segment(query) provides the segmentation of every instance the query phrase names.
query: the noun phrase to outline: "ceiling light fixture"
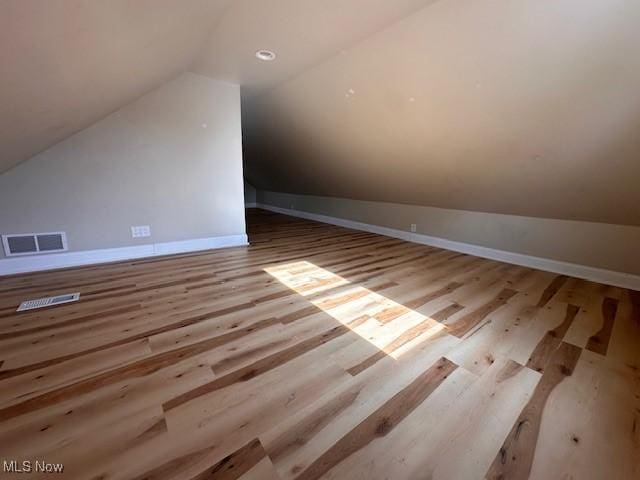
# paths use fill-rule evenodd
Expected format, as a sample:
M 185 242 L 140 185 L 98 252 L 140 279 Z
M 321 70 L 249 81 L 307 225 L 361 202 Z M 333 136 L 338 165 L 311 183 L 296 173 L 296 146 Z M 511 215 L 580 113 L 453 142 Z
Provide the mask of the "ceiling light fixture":
M 255 56 L 259 59 L 263 61 L 272 61 L 276 58 L 276 54 L 272 51 L 263 49 L 261 50 L 256 51 Z

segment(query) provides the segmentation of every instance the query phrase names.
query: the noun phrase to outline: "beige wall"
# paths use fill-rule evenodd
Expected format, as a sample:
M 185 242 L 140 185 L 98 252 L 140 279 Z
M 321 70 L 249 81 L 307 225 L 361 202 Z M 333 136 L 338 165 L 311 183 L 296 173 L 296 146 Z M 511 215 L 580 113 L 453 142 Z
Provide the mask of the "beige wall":
M 640 226 L 640 54 L 640 1 L 622 0 L 439 0 L 269 91 L 245 102 L 243 119 L 246 176 L 259 189 L 284 192 L 526 216 Z
M 55 146 L 0 175 L 0 234 L 67 231 L 70 251 L 97 249 L 241 234 L 245 233 L 244 215 L 240 103 L 239 87 L 194 74 L 186 73 Z M 131 238 L 130 226 L 151 225 L 151 238 Z
M 287 194 L 258 190 L 258 202 L 273 206 L 324 215 L 401 230 L 409 231 L 412 223 L 416 224 L 418 233 L 450 240 L 512 252 L 598 268 L 640 275 L 640 256 L 636 253 L 640 242 L 640 227 L 626 226 L 589 222 L 546 219 L 419 206 L 404 205 L 380 202 L 373 202 L 326 197 Z

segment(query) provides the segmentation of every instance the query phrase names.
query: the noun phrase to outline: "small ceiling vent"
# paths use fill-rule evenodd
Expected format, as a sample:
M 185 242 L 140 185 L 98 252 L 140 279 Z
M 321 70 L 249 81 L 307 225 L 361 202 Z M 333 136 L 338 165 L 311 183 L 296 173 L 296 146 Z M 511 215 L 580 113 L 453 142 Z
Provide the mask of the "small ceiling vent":
M 52 297 L 48 297 L 26 301 L 21 303 L 17 310 L 18 312 L 23 311 L 30 310 L 52 306 L 67 303 L 78 301 L 80 297 L 80 293 L 75 293 L 60 295 Z
M 2 241 L 6 257 L 14 256 L 39 254 L 64 251 L 67 251 L 67 241 L 65 232 L 51 232 L 49 233 L 21 234 L 9 235 L 2 235 Z

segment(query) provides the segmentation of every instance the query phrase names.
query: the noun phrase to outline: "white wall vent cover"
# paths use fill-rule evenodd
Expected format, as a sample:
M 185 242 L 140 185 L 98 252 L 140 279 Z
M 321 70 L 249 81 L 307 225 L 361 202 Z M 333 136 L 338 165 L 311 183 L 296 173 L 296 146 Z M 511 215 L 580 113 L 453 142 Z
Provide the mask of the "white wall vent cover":
M 78 293 L 65 294 L 52 297 L 48 297 L 26 301 L 21 303 L 17 310 L 18 312 L 23 311 L 30 310 L 52 306 L 67 303 L 78 301 L 80 297 L 80 293 L 76 292 Z
M 66 232 L 50 232 L 48 233 L 20 234 L 2 235 L 2 239 L 5 255 L 8 257 L 12 256 L 40 254 L 65 251 L 68 250 Z

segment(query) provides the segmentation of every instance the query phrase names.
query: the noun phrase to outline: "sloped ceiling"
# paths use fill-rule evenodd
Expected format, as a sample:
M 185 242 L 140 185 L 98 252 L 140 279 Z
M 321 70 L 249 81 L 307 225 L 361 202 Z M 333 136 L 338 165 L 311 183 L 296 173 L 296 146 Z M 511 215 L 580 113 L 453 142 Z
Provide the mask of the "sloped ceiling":
M 625 0 L 270 0 L 3 0 L 0 4 L 0 173 L 93 123 L 187 69 L 242 85 L 246 175 L 257 187 L 272 190 L 545 217 L 640 225 L 640 54 L 640 2 Z M 261 47 L 275 50 L 279 57 L 272 63 L 257 62 L 253 53 Z
M 0 8 L 0 172 L 88 126 L 187 69 L 230 0 L 113 0 L 103 1 L 69 0 L 2 0 Z
M 225 80 L 242 85 L 244 98 L 274 86 L 327 59 L 366 37 L 435 1 L 430 0 L 236 0 L 219 23 L 195 62 L 194 71 L 211 77 Z M 278 53 L 277 61 L 267 63 L 256 61 L 254 54 L 259 49 L 269 49 Z
M 106 116 L 182 72 L 189 70 L 243 85 L 245 93 L 256 92 L 274 85 L 331 56 L 351 44 L 418 9 L 432 0 L 43 0 L 1 0 L 0 5 L 0 173 Z M 273 48 L 280 54 L 278 60 L 270 64 L 260 63 L 253 54 L 260 48 Z
M 640 2 L 617 0 L 440 0 L 410 15 L 339 54 L 272 89 L 245 101 L 243 116 L 246 171 L 250 181 L 260 189 L 521 215 L 640 225 L 640 27 Z

